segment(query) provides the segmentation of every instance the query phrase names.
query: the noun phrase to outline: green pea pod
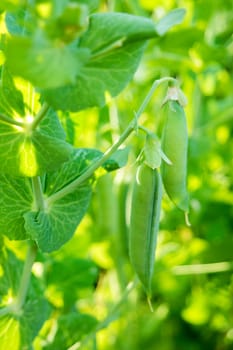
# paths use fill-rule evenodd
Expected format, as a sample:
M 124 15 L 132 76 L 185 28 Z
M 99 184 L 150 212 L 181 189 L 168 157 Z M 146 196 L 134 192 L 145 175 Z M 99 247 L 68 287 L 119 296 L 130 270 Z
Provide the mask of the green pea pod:
M 161 173 L 164 186 L 167 193 L 176 206 L 188 214 L 189 206 L 189 199 L 186 182 L 187 180 L 187 159 L 188 141 L 188 137 L 185 113 L 183 107 L 175 100 L 168 100 L 162 108 L 165 118 L 161 145 L 163 151 L 171 162 L 170 164 L 163 162 L 161 166 Z
M 129 252 L 131 264 L 143 285 L 148 295 L 150 295 L 151 287 L 151 282 L 153 274 L 156 243 L 159 224 L 162 194 L 162 182 L 160 174 L 157 169 L 152 169 L 143 163 L 138 169 L 136 181 L 134 185 L 132 199 L 129 238 Z

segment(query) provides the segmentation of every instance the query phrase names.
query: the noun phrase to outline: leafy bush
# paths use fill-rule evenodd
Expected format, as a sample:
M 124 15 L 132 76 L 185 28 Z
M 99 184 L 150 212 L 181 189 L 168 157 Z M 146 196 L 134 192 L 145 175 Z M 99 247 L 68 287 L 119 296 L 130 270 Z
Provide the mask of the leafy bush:
M 233 348 L 232 289 L 233 248 L 232 225 L 232 80 L 232 1 L 202 1 L 185 3 L 185 10 L 181 1 L 171 1 L 165 4 L 159 1 L 80 1 L 55 0 L 11 1 L 5 0 L 0 3 L 1 17 L 0 154 L 0 228 L 1 232 L 0 241 L 0 349 L 60 349 L 157 349 L 161 350 L 190 349 L 229 350 Z M 150 263 L 151 290 L 148 297 L 135 275 L 128 255 L 128 240 L 130 232 L 130 213 L 136 204 L 130 204 L 135 173 L 140 162 L 155 168 L 170 161 L 161 147 L 159 138 L 164 130 L 164 119 L 160 111 L 166 95 L 167 83 L 178 91 L 179 80 L 188 99 L 186 110 L 189 136 L 188 163 L 189 214 L 191 226 L 186 225 L 183 214 L 170 200 L 164 190 L 155 265 L 153 260 L 154 244 L 148 244 L 149 253 L 142 251 L 142 260 Z M 174 151 L 178 147 L 174 139 Z

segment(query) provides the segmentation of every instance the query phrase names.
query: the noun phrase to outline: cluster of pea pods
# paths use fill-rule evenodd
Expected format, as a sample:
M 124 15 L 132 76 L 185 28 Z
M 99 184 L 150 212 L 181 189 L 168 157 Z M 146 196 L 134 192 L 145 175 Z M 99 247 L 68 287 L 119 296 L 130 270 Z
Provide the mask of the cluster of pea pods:
M 164 188 L 168 196 L 176 206 L 187 214 L 189 210 L 189 197 L 187 189 L 187 163 L 188 137 L 186 117 L 182 102 L 177 94 L 171 88 L 161 109 L 163 126 L 161 134 L 161 147 L 160 152 L 162 156 L 158 162 L 158 152 L 153 152 L 148 155 L 148 150 L 145 148 L 143 161 L 138 168 L 135 181 L 133 188 L 130 221 L 129 244 L 129 251 L 131 263 L 148 296 L 151 294 L 151 283 L 153 274 L 154 266 L 156 244 L 159 226 L 162 196 Z M 157 143 L 157 138 L 152 136 L 152 142 Z

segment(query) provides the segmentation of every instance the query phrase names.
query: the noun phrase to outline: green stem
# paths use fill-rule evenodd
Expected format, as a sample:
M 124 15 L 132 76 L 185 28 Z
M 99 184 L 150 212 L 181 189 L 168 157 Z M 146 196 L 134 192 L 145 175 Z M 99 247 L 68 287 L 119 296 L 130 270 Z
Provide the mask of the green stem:
M 153 134 L 154 134 L 154 133 L 150 131 L 150 130 L 145 127 L 141 125 L 140 125 L 137 127 L 147 135 L 150 134 L 148 135 Z
M 149 92 L 136 113 L 135 114 L 135 118 L 130 122 L 128 126 L 123 133 L 119 138 L 104 154 L 100 159 L 96 161 L 87 168 L 86 171 L 77 178 L 72 182 L 59 191 L 48 197 L 47 201 L 48 205 L 62 198 L 76 189 L 79 185 L 92 176 L 95 171 L 101 166 L 102 166 L 105 161 L 109 159 L 114 152 L 119 148 L 128 137 L 135 129 L 137 125 L 137 122 L 139 118 L 144 111 L 148 104 L 154 92 L 158 86 L 165 82 L 171 82 L 175 84 L 178 84 L 177 80 L 173 78 L 169 77 L 164 77 L 154 82 Z
M 219 263 L 199 264 L 188 265 L 184 265 L 176 266 L 172 268 L 172 272 L 176 275 L 183 275 L 202 274 L 217 273 L 226 272 L 232 270 L 233 270 L 233 262 L 219 262 Z
M 13 304 L 9 305 L 4 308 L 0 309 L 0 317 L 10 313 L 16 314 L 20 313 L 25 302 L 30 282 L 31 275 L 31 271 L 37 252 L 37 247 L 34 241 L 30 241 L 29 244 L 26 259 L 25 259 L 23 271 L 18 292 L 16 299 Z M 41 183 L 40 177 L 32 177 L 32 186 L 35 204 L 35 211 L 44 210 L 44 201 Z
M 32 241 L 30 241 L 28 246 L 27 255 L 24 264 L 23 271 L 17 296 L 13 304 L 11 304 L 1 309 L 0 310 L 0 317 L 2 317 L 8 314 L 17 314 L 21 313 L 22 308 L 25 302 L 30 282 L 31 274 L 31 270 L 36 257 L 37 252 L 37 248 L 36 244 Z
M 45 205 L 42 188 L 41 181 L 39 176 L 36 176 L 31 178 L 32 184 L 32 186 L 34 198 L 36 208 L 35 209 L 36 211 L 43 210 L 45 206 Z
M 178 81 L 174 78 L 170 77 L 165 77 L 158 80 L 155 80 L 149 92 L 139 108 L 136 114 L 136 117 L 139 118 L 139 116 L 143 113 L 149 102 L 151 98 L 158 86 L 165 82 L 170 82 L 176 85 L 178 85 Z
M 30 130 L 35 130 L 41 121 L 45 116 L 50 107 L 46 102 L 42 105 L 42 106 L 38 113 L 36 115 L 30 127 L 32 129 Z
M 120 299 L 114 306 L 107 316 L 103 321 L 99 322 L 95 330 L 88 335 L 82 340 L 74 344 L 66 350 L 76 350 L 81 348 L 91 340 L 95 337 L 97 332 L 105 328 L 112 322 L 116 319 L 117 319 L 117 315 L 122 305 L 124 304 L 132 290 L 134 290 L 137 284 L 137 280 L 129 283 Z
M 135 121 L 131 122 L 127 128 L 120 137 L 117 142 L 112 145 L 104 154 L 101 158 L 88 167 L 87 170 L 76 179 L 65 187 L 59 191 L 47 198 L 47 201 L 48 205 L 59 199 L 60 199 L 74 190 L 82 183 L 86 180 L 93 175 L 93 174 L 99 167 L 103 165 L 103 164 L 119 147 L 127 138 L 135 128 Z
M 32 266 L 36 257 L 37 251 L 37 247 L 34 241 L 30 241 L 25 262 L 24 265 L 23 273 L 21 278 L 20 285 L 15 305 L 13 307 L 14 312 L 19 312 L 22 308 L 25 302 L 29 286 Z M 41 181 L 39 176 L 31 178 L 35 205 L 35 209 L 36 211 L 43 210 L 44 208 L 44 201 L 42 188 Z
M 10 306 L 2 307 L 4 308 L 0 309 L 0 317 L 4 317 L 3 316 L 7 315 L 12 312 L 12 305 L 8 305 Z
M 31 270 L 36 257 L 37 252 L 37 248 L 36 244 L 32 241 L 30 241 L 29 244 L 26 259 L 24 264 L 23 273 L 21 279 L 15 307 L 14 308 L 15 311 L 20 311 L 22 308 L 25 302 L 29 286 L 31 275 Z
M 18 126 L 23 128 L 24 126 L 25 125 L 21 122 L 17 121 L 12 118 L 8 117 L 1 113 L 0 114 L 0 120 L 9 124 L 11 124 L 15 126 Z

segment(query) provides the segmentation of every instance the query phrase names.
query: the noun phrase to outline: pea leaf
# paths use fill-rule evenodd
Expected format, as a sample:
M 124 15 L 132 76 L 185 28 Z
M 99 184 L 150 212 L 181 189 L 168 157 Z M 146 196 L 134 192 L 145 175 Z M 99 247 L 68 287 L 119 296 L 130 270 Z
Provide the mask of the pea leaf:
M 27 233 L 32 239 L 36 241 L 40 249 L 44 252 L 50 252 L 58 249 L 72 237 L 77 227 L 88 209 L 91 197 L 91 185 L 89 181 L 87 181 L 80 186 L 74 189 L 73 192 L 67 194 L 53 201 L 42 211 L 37 212 L 33 211 L 26 212 L 23 216 L 25 221 L 25 229 Z M 49 197 L 62 189 L 80 176 L 87 167 L 95 160 L 101 157 L 102 153 L 100 151 L 93 149 L 78 149 L 73 152 L 72 158 L 67 162 L 62 165 L 60 169 L 52 173 L 48 173 L 45 179 L 45 187 L 44 192 L 46 197 L 48 197 L 48 203 L 50 203 Z M 113 165 L 117 165 L 115 161 Z
M 47 302 L 41 294 L 41 287 L 39 281 L 33 276 L 31 285 L 30 286 L 28 296 L 24 305 L 20 312 L 15 312 L 13 308 L 6 316 L 0 316 L 0 335 L 1 339 L 0 346 L 0 350 L 3 350 L 9 348 L 14 350 L 27 349 L 32 349 L 31 344 L 45 321 L 49 315 L 50 310 Z M 3 302 L 6 296 L 10 296 L 14 299 L 19 289 L 19 283 L 21 278 L 23 267 L 23 262 L 18 259 L 13 252 L 7 249 L 5 249 L 0 251 L 0 258 L 2 273 L 0 280 L 1 302 L 1 307 L 4 306 Z
M 8 115 L 12 115 L 14 109 L 19 115 L 23 116 L 25 114 L 24 107 L 24 103 L 22 93 L 15 87 L 14 82 L 9 72 L 6 67 L 2 66 L 1 70 L 0 89 L 0 111 Z
M 0 350 L 3 350 L 9 348 L 13 350 L 19 350 L 21 341 L 20 338 L 20 324 L 18 320 L 11 316 L 7 315 L 8 316 L 1 317 L 0 320 L 0 338 L 1 336 Z
M 29 178 L 14 177 L 10 176 L 0 175 L 0 233 L 6 235 L 11 239 L 22 240 L 28 238 L 24 228 L 24 223 L 23 214 L 31 210 L 33 202 L 32 190 Z
M 30 81 L 34 85 L 41 88 L 55 88 L 63 85 L 75 83 L 75 77 L 80 71 L 83 64 L 88 58 L 89 54 L 89 50 L 83 49 L 79 49 L 75 47 L 66 45 L 57 45 L 56 41 L 49 40 L 39 29 L 33 36 L 27 37 L 16 36 L 11 38 L 8 42 L 6 50 L 7 65 L 12 73 Z M 17 55 L 17 60 L 14 59 Z
M 126 165 L 128 160 L 129 151 L 129 147 L 125 147 L 125 148 L 120 149 L 115 152 L 108 161 L 105 162 L 103 166 L 107 171 L 112 171 L 122 167 Z
M 18 350 L 25 349 L 32 350 L 32 343 L 48 316 L 49 310 L 47 302 L 39 295 L 33 297 L 34 298 L 27 301 L 22 312 L 20 316 L 8 315 L 0 318 L 0 335 L 1 337 L 0 350 L 10 349 L 13 350 Z
M 64 134 L 55 113 L 51 110 L 45 118 L 38 129 L 28 133 L 26 128 L 17 127 L 13 125 L 4 122 L 0 122 L 0 131 L 1 135 L 0 142 L 0 172 L 18 176 L 19 175 L 27 176 L 31 177 L 43 174 L 45 172 L 57 168 L 62 163 L 68 159 L 72 150 L 71 146 L 60 138 L 64 138 Z
M 26 231 L 31 238 L 36 241 L 40 249 L 45 252 L 50 252 L 58 249 L 72 237 L 76 229 L 88 208 L 91 197 L 91 186 L 89 182 L 87 182 L 73 190 L 73 192 L 67 194 L 63 197 L 54 201 L 43 211 L 36 212 L 34 211 L 30 211 L 24 214 L 25 226 Z M 48 197 L 60 190 L 80 175 L 89 163 L 88 156 L 87 158 L 88 151 L 77 150 L 73 154 L 71 159 L 60 167 L 60 169 L 55 172 L 46 175 L 44 193 Z
M 88 287 L 92 287 L 96 281 L 98 277 L 98 269 L 96 265 L 93 261 L 85 259 L 80 259 L 66 256 L 66 258 L 61 261 L 55 261 L 49 268 L 46 275 L 46 279 L 48 284 L 57 285 L 57 288 L 62 289 L 62 291 L 66 292 L 70 290 L 84 288 Z M 69 276 L 67 275 L 67 271 L 69 271 Z
M 24 177 L 15 177 L 11 175 L 0 175 L 0 231 L 11 239 L 20 240 L 30 238 L 35 239 L 38 243 L 39 247 L 44 251 L 51 251 L 57 249 L 71 238 L 76 228 L 87 210 L 91 196 L 91 185 L 88 181 L 69 194 L 51 204 L 45 211 L 37 212 L 33 211 L 34 206 L 31 182 L 31 179 Z M 95 160 L 102 156 L 102 152 L 94 149 L 78 149 L 73 151 L 70 160 L 62 164 L 58 170 L 44 175 L 42 179 L 44 192 L 46 198 L 52 195 L 63 188 L 75 179 Z M 115 160 L 111 159 L 105 163 L 104 167 L 109 170 L 116 169 L 117 165 Z
M 10 9 L 8 10 L 12 12 L 6 12 L 5 18 L 6 26 L 10 34 L 16 35 L 20 35 L 24 36 L 27 34 L 31 33 L 36 27 L 36 22 L 35 11 L 34 14 L 32 10 L 31 13 L 28 8 L 24 6 L 20 6 L 20 7 L 14 9 Z
M 88 334 L 92 332 L 95 328 L 97 324 L 97 320 L 92 316 L 87 314 L 71 312 L 67 315 L 63 315 L 59 317 L 58 322 L 58 327 L 53 342 L 45 347 L 45 350 L 57 350 L 62 344 L 66 349 L 82 339 L 83 336 Z
M 45 182 L 45 193 L 47 197 L 48 197 L 57 192 L 63 188 L 74 180 L 78 178 L 83 171 L 94 161 L 102 156 L 102 152 L 95 149 L 79 148 L 81 149 L 74 149 L 71 157 L 69 161 L 65 162 L 57 171 L 51 172 L 46 175 Z
M 77 178 L 86 168 L 99 159 L 103 156 L 102 152 L 96 149 L 88 148 L 79 148 L 74 150 L 71 159 L 63 164 L 59 170 L 54 172 L 49 173 L 46 179 L 46 195 L 48 196 L 60 190 L 67 184 L 71 182 Z M 127 160 L 128 154 L 128 148 L 124 148 L 115 152 L 108 160 L 103 163 L 103 168 L 109 172 L 117 169 L 125 165 Z
M 0 11 L 11 10 L 11 11 L 16 10 L 19 6 L 19 5 L 18 1 L 12 0 L 14 1 L 10 0 L 1 0 L 0 9 Z
M 104 105 L 106 91 L 115 96 L 120 93 L 132 78 L 137 68 L 147 40 L 163 34 L 174 24 L 180 23 L 185 11 L 181 9 L 170 13 L 156 25 L 153 21 L 142 17 L 121 13 L 100 13 L 91 15 L 89 27 L 79 39 L 74 39 L 69 45 L 61 41 L 49 39 L 46 30 L 38 29 L 28 36 L 15 36 L 9 39 L 6 50 L 6 64 L 14 74 L 29 80 L 36 86 L 40 88 L 45 99 L 56 109 L 76 111 L 90 107 Z M 17 61 L 14 60 L 17 55 Z
M 32 212 L 28 212 L 24 214 L 25 226 L 26 231 L 31 238 L 36 241 L 39 248 L 44 252 L 50 252 L 58 249 L 72 237 L 76 229 L 88 208 L 91 196 L 91 186 L 85 185 L 80 187 L 72 193 L 67 195 L 53 203 L 48 209 L 48 211 Z
M 179 8 L 180 9 L 175 9 L 171 11 L 156 24 L 156 30 L 159 35 L 163 35 L 172 27 L 177 24 L 180 24 L 182 21 L 185 15 L 186 11 L 185 9 Z
M 95 14 L 90 17 L 90 23 L 89 28 L 80 39 L 79 44 L 79 49 L 88 49 L 91 53 L 89 60 L 81 68 L 74 83 L 57 89 L 47 89 L 42 92 L 46 100 L 57 109 L 66 109 L 75 111 L 94 106 L 102 106 L 105 102 L 105 94 L 107 90 L 112 96 L 116 96 L 126 85 L 132 78 L 137 68 L 145 46 L 145 40 L 157 36 L 154 22 L 148 19 L 127 14 L 119 13 L 103 13 L 101 14 Z
M 75 1 L 81 4 L 84 4 L 89 7 L 89 10 L 92 11 L 98 8 L 100 0 L 77 0 Z
M 22 274 L 23 265 L 21 261 L 19 261 L 11 250 L 6 249 L 2 249 L 3 245 L 1 245 L 0 252 L 0 264 L 1 268 L 0 287 L 0 306 L 3 307 L 4 305 L 5 296 L 8 295 L 10 289 L 12 297 L 13 296 L 17 295 L 19 284 L 20 279 Z

